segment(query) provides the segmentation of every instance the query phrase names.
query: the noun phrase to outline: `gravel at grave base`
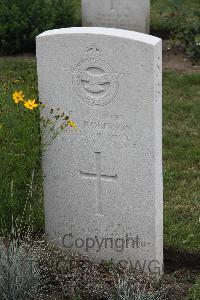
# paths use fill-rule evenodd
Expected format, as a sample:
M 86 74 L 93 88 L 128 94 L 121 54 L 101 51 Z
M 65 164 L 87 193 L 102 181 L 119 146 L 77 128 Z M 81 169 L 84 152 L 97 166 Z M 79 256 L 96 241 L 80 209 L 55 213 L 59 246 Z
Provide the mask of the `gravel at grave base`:
M 45 298 L 37 298 L 34 300 L 43 300 L 48 298 L 50 300 L 62 300 L 65 293 L 65 299 L 73 299 L 74 295 L 80 295 L 82 300 L 99 300 L 107 300 L 106 296 L 113 293 L 118 276 L 122 277 L 127 274 L 130 278 L 131 282 L 139 282 L 141 286 L 148 287 L 151 291 L 155 291 L 156 287 L 161 287 L 167 291 L 167 299 L 180 300 L 186 300 L 189 289 L 192 287 L 193 283 L 191 280 L 192 275 L 188 273 L 188 269 L 182 269 L 171 272 L 165 273 L 162 279 L 159 283 L 154 280 L 152 276 L 149 276 L 129 270 L 128 273 L 118 266 L 113 265 L 106 263 L 96 264 L 87 257 L 76 253 L 68 253 L 64 250 L 48 244 L 42 240 L 34 242 L 36 252 L 39 256 L 39 262 L 41 266 L 48 278 L 49 286 L 46 291 Z M 194 277 L 192 281 L 196 281 Z

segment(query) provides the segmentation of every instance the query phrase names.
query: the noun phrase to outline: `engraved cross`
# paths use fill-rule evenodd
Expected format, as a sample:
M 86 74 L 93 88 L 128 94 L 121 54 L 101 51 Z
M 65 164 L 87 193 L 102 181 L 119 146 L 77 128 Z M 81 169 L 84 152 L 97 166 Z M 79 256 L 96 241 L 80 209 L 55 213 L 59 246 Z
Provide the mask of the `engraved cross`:
M 114 3 L 115 0 L 110 0 L 110 10 L 112 11 L 116 11 Z
M 95 152 L 96 158 L 96 172 L 94 173 L 87 173 L 80 171 L 80 174 L 82 178 L 86 178 L 95 179 L 97 180 L 96 192 L 97 190 L 96 196 L 97 210 L 96 214 L 101 215 L 103 214 L 102 205 L 102 181 L 112 182 L 117 180 L 117 175 L 106 175 L 102 174 L 101 169 L 101 153 L 99 152 Z

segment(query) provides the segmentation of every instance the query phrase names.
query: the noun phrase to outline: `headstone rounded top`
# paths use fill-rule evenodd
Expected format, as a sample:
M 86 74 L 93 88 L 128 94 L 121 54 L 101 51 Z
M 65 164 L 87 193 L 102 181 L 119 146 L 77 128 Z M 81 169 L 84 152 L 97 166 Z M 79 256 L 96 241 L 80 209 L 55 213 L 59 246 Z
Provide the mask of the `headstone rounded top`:
M 161 40 L 156 37 L 132 31 L 100 27 L 84 27 L 82 28 L 66 28 L 47 31 L 38 36 L 36 46 L 38 78 L 40 97 L 47 105 L 41 113 L 45 119 L 49 119 L 49 109 L 67 113 L 72 121 L 78 125 L 77 130 L 67 128 L 60 133 L 60 122 L 53 122 L 53 133 L 43 135 L 43 141 L 51 144 L 43 156 L 45 219 L 46 236 L 53 244 L 85 254 L 97 262 L 104 260 L 120 263 L 126 267 L 141 268 L 145 271 L 155 273 L 162 273 L 163 255 L 163 230 L 162 159 L 162 53 Z
M 154 46 L 161 41 L 161 39 L 154 36 L 149 35 L 142 33 L 121 29 L 112 28 L 98 27 L 73 27 L 69 28 L 65 28 L 49 30 L 44 32 L 37 36 L 37 39 L 40 38 L 48 36 L 58 35 L 69 34 L 92 34 L 110 36 L 118 37 L 136 40 L 136 41 L 145 43 L 150 44 Z
M 97 27 L 116 28 L 137 31 L 135 32 L 149 33 L 150 13 L 150 0 L 81 0 L 82 23 L 83 27 Z

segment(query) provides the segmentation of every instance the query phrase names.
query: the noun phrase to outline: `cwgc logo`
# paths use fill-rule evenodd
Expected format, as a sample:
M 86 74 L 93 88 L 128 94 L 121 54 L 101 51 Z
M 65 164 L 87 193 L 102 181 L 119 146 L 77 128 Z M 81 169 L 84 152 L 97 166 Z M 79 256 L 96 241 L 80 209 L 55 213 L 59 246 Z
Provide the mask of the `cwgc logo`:
M 87 49 L 87 58 L 79 63 L 76 67 L 73 72 L 73 83 L 74 89 L 78 97 L 84 102 L 90 105 L 95 106 L 102 106 L 106 105 L 112 101 L 116 97 L 118 90 L 118 80 L 119 74 L 115 73 L 110 65 L 106 61 L 102 59 L 101 50 L 95 46 L 91 46 L 91 47 Z

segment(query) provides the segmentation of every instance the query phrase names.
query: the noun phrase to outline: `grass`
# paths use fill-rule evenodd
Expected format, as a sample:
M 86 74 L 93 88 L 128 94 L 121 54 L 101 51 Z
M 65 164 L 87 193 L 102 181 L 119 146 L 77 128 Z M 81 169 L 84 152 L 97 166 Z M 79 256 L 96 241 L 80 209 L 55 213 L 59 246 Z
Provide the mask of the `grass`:
M 165 230 L 164 234 L 165 240 L 165 246 L 193 253 L 200 253 L 200 225 L 199 221 L 200 211 L 199 191 L 200 187 L 200 124 L 199 120 L 200 112 L 199 92 L 200 74 L 186 75 L 178 75 L 168 71 L 164 76 L 164 114 L 163 118 L 164 128 L 163 152 L 164 156 L 164 202 L 165 216 L 164 220 Z M 36 67 L 34 59 L 11 58 L 0 58 L 0 77 L 1 87 L 0 118 L 0 141 L 1 145 L 0 156 L 0 217 L 4 217 L 9 227 L 13 219 L 20 218 L 26 202 L 33 172 L 35 170 L 32 187 L 32 197 L 30 197 L 25 219 L 26 224 L 32 222 L 36 229 L 43 229 L 42 179 L 40 163 L 40 142 L 38 120 L 38 116 L 29 111 L 24 113 L 11 101 L 11 93 L 15 90 L 22 90 L 30 97 L 37 97 L 36 78 Z
M 196 283 L 190 290 L 188 295 L 187 300 L 199 300 L 200 298 L 200 277 L 199 277 Z
M 200 79 L 200 74 L 186 75 L 177 75 L 173 73 L 166 73 L 164 79 L 164 138 L 163 142 L 164 158 L 164 179 L 165 229 L 165 245 L 171 247 L 190 252 L 199 253 L 200 249 L 200 222 L 199 218 L 200 214 L 200 159 L 200 123 L 199 119 L 200 113 L 200 95 L 199 91 Z
M 1 224 L 0 229 L 5 228 L 10 229 L 14 220 L 22 218 L 24 209 L 26 209 L 25 213 L 24 224 L 32 224 L 35 228 L 39 229 L 43 227 L 42 192 L 42 177 L 40 165 L 40 143 L 39 128 L 37 120 L 38 116 L 31 111 L 24 111 L 14 104 L 11 99 L 11 95 L 14 90 L 22 90 L 28 98 L 33 98 L 37 96 L 36 81 L 36 69 L 34 60 L 25 60 L 18 58 L 0 58 L 0 146 L 1 144 L 0 153 L 0 218 Z
M 176 23 L 173 15 L 175 11 L 174 4 L 176 2 L 180 2 L 181 4 L 181 12 L 184 13 L 188 14 L 189 11 L 190 13 L 190 18 L 188 18 L 188 23 L 192 23 L 196 17 L 194 16 L 194 12 L 200 10 L 200 4 L 199 0 L 184 0 L 180 1 L 170 0 L 151 0 L 151 30 L 153 33 L 157 33 L 158 35 L 162 37 L 164 36 L 168 36 L 171 30 L 176 29 L 174 28 L 178 25 Z

